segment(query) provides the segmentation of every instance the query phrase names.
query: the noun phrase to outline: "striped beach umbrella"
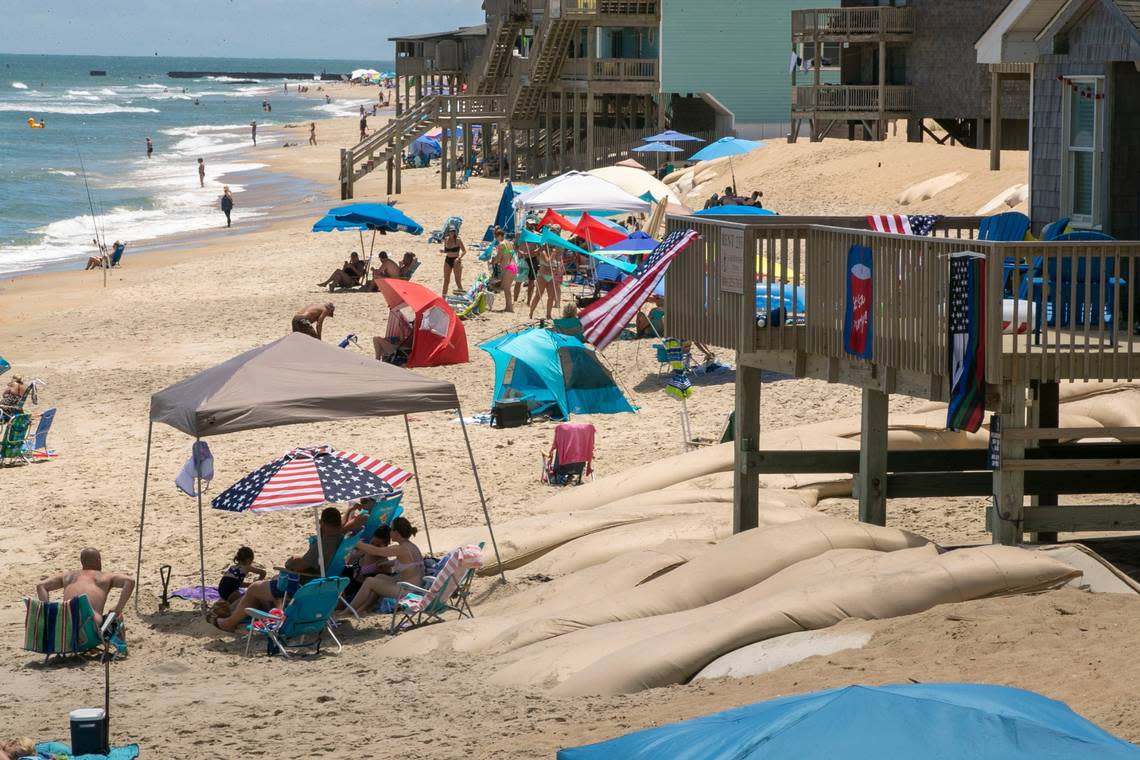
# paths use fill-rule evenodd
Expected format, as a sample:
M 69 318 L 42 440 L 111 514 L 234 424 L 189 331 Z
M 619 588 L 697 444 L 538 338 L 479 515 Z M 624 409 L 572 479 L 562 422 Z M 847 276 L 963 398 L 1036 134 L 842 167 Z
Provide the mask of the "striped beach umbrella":
M 211 505 L 216 509 L 235 512 L 249 511 L 255 513 L 314 507 L 329 503 L 342 503 L 365 497 L 386 498 L 399 491 L 412 474 L 397 466 L 361 453 L 336 449 L 327 445 L 298 448 L 250 473 L 213 499 Z

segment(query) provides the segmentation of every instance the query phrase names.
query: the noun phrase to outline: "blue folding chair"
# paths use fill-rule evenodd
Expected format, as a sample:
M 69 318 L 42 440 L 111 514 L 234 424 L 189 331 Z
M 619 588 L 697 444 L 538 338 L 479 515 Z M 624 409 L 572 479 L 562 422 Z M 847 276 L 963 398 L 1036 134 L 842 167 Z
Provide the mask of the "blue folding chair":
M 324 635 L 326 631 L 336 644 L 338 653 L 344 648 L 331 628 L 332 615 L 349 580 L 343 577 L 316 579 L 301 586 L 285 608 L 280 618 L 268 612 L 250 608 L 245 611 L 253 619 L 246 627 L 247 632 L 246 655 L 248 656 L 254 634 L 266 636 L 267 642 L 267 654 L 271 656 L 280 652 L 287 659 L 290 655 L 288 649 L 311 648 L 314 654 L 319 654 Z
M 1115 258 L 1110 256 L 1102 259 L 1078 257 L 1075 269 L 1071 258 L 1061 258 L 1059 267 L 1057 258 L 1049 257 L 1047 266 L 1037 257 L 1033 263 L 1033 300 L 1036 305 L 1035 333 L 1039 336 L 1041 325 L 1067 327 L 1107 325 L 1115 327 L 1115 287 L 1125 287 L 1126 281 L 1115 276 Z M 1114 237 L 1095 230 L 1077 230 L 1056 236 L 1055 242 L 1079 241 L 1114 241 Z M 1021 297 L 1026 298 L 1026 286 L 1021 287 Z M 1046 298 L 1044 290 L 1047 283 L 1049 293 Z
M 1042 231 L 1041 240 L 1044 242 L 1051 242 L 1056 240 L 1061 235 L 1065 233 L 1069 225 L 1070 219 L 1066 216 L 1045 226 Z
M 56 410 L 54 407 L 44 411 L 40 416 L 34 436 L 30 440 L 25 440 L 24 447 L 25 454 L 29 456 L 38 453 L 48 454 L 47 438 L 53 423 Z

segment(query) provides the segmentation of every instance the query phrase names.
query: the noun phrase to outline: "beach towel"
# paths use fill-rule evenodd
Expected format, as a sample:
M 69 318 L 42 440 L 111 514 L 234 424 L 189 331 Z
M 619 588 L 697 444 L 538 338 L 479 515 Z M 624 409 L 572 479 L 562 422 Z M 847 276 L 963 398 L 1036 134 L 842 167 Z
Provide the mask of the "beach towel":
M 176 478 L 175 483 L 179 490 L 191 497 L 197 496 L 196 479 L 199 478 L 206 483 L 210 482 L 214 475 L 214 465 L 213 458 L 207 443 L 203 441 L 197 441 L 192 446 L 192 455 L 183 466 L 179 474 Z
M 555 448 L 558 453 L 558 463 L 562 465 L 580 463 L 587 463 L 586 475 L 592 473 L 592 462 L 595 439 L 595 429 L 593 425 L 588 423 L 561 423 L 556 428 L 552 452 Z
M 36 758 L 52 758 L 66 758 L 66 760 L 133 760 L 139 756 L 139 745 L 134 744 L 112 747 L 107 755 L 96 754 L 70 755 L 71 749 L 69 744 L 61 742 L 44 742 L 36 744 Z
M 405 595 L 399 604 L 408 615 L 415 615 L 431 604 L 451 579 L 467 569 L 477 569 L 483 567 L 483 551 L 476 545 L 466 545 L 458 548 L 449 554 L 442 567 L 437 569 L 435 579 L 426 594 L 421 595 L 413 593 Z
M 207 603 L 212 603 L 218 601 L 220 597 L 219 593 L 215 587 L 192 586 L 177 589 L 169 594 L 170 597 L 194 601 L 198 601 L 204 598 Z
M 101 641 L 95 622 L 94 612 L 86 595 L 82 595 L 65 602 L 43 602 L 37 599 L 25 599 L 26 611 L 24 649 L 48 655 L 57 654 L 73 654 L 87 651 L 100 645 Z

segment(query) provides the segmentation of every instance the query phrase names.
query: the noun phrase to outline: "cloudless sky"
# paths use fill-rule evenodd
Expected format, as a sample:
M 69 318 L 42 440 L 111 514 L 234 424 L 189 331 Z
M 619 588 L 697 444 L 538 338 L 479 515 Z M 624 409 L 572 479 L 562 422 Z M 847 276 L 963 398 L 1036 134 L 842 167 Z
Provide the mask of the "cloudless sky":
M 20 53 L 189 56 L 390 60 L 395 56 L 389 36 L 441 31 L 484 22 L 480 0 L 0 0 L 0 53 Z

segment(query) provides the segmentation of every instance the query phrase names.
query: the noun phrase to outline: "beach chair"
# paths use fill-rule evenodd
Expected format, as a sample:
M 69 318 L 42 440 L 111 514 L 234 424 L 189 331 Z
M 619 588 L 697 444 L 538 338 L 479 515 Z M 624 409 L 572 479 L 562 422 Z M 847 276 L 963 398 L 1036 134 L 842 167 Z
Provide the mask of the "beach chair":
M 544 458 L 541 481 L 549 485 L 563 486 L 570 484 L 581 485 L 583 476 L 591 476 L 594 451 L 596 429 L 591 423 L 561 423 L 556 426 L 553 442 L 548 453 Z
M 993 242 L 1017 242 L 1025 240 L 1030 226 L 1030 220 L 1026 215 L 1020 212 L 1005 212 L 999 214 L 983 218 L 979 226 L 978 239 Z
M 53 656 L 65 657 L 84 653 L 99 648 L 103 642 L 96 624 L 96 617 L 87 595 L 82 595 L 65 602 L 45 602 L 27 597 L 23 599 L 26 608 L 25 623 L 24 649 L 45 655 L 45 662 Z
M 455 233 L 459 234 L 463 221 L 462 217 L 456 216 L 450 216 L 444 223 L 441 229 L 433 231 L 428 239 L 428 244 L 438 244 L 442 243 L 444 237 L 450 229 L 454 229 Z
M 336 644 L 338 654 L 343 648 L 330 625 L 333 612 L 349 580 L 342 577 L 328 577 L 310 581 L 299 588 L 280 614 L 250 608 L 245 611 L 252 619 L 246 626 L 247 633 L 245 653 L 248 657 L 254 635 L 264 635 L 267 640 L 267 655 L 279 653 L 288 658 L 290 649 L 311 648 L 314 654 L 319 654 L 326 631 Z
M 1103 258 L 1078 258 L 1075 272 L 1071 258 L 1062 258 L 1058 268 L 1058 259 L 1050 257 L 1046 266 L 1037 258 L 1033 263 L 1034 274 L 1021 289 L 1023 298 L 1027 297 L 1028 281 L 1032 281 L 1036 313 L 1034 334 L 1039 338 L 1041 326 L 1077 327 L 1105 325 L 1115 327 L 1115 289 L 1126 287 L 1126 281 L 1115 276 L 1115 257 L 1108 256 Z M 1057 236 L 1054 242 L 1079 241 L 1111 241 L 1116 238 L 1101 232 L 1092 230 L 1077 230 Z M 1045 296 L 1046 282 L 1049 293 Z
M 390 631 L 393 635 L 403 630 L 408 630 L 436 622 L 443 622 L 443 614 L 455 608 L 448 603 L 458 591 L 467 571 L 474 571 L 483 565 L 482 548 L 474 546 L 464 546 L 450 552 L 437 567 L 436 574 L 426 589 L 407 582 L 399 582 L 398 586 L 405 594 L 395 603 Z
M 416 257 L 410 267 L 405 272 L 401 274 L 401 279 L 407 281 L 411 281 L 415 272 L 417 271 L 421 264 L 421 261 Z
M 9 420 L 4 430 L 3 437 L 0 441 L 0 463 L 7 464 L 12 464 L 18 461 L 27 462 L 31 461 L 25 452 L 25 445 L 30 425 L 30 415 L 24 412 L 16 412 Z
M 25 439 L 23 453 L 25 458 L 32 460 L 41 460 L 53 457 L 55 453 L 47 448 L 47 438 L 53 423 L 56 411 L 54 407 L 44 411 L 40 416 L 35 433 L 31 439 Z
M 109 259 L 109 268 L 114 268 L 120 265 L 125 249 L 125 244 L 120 244 L 114 247 Z
M 1053 222 L 1045 226 L 1042 231 L 1041 240 L 1045 242 L 1055 241 L 1060 235 L 1064 234 L 1069 228 L 1070 219 L 1066 217 Z
M 459 619 L 468 618 L 474 618 L 474 613 L 469 602 L 470 588 L 478 568 L 473 566 L 467 568 L 458 582 L 455 590 L 446 602 L 447 608 L 458 613 Z M 436 577 L 433 573 L 430 579 L 425 575 L 424 583 L 430 585 L 434 584 Z M 479 542 L 478 547 L 481 552 L 486 542 Z M 442 567 L 444 563 L 439 566 Z

